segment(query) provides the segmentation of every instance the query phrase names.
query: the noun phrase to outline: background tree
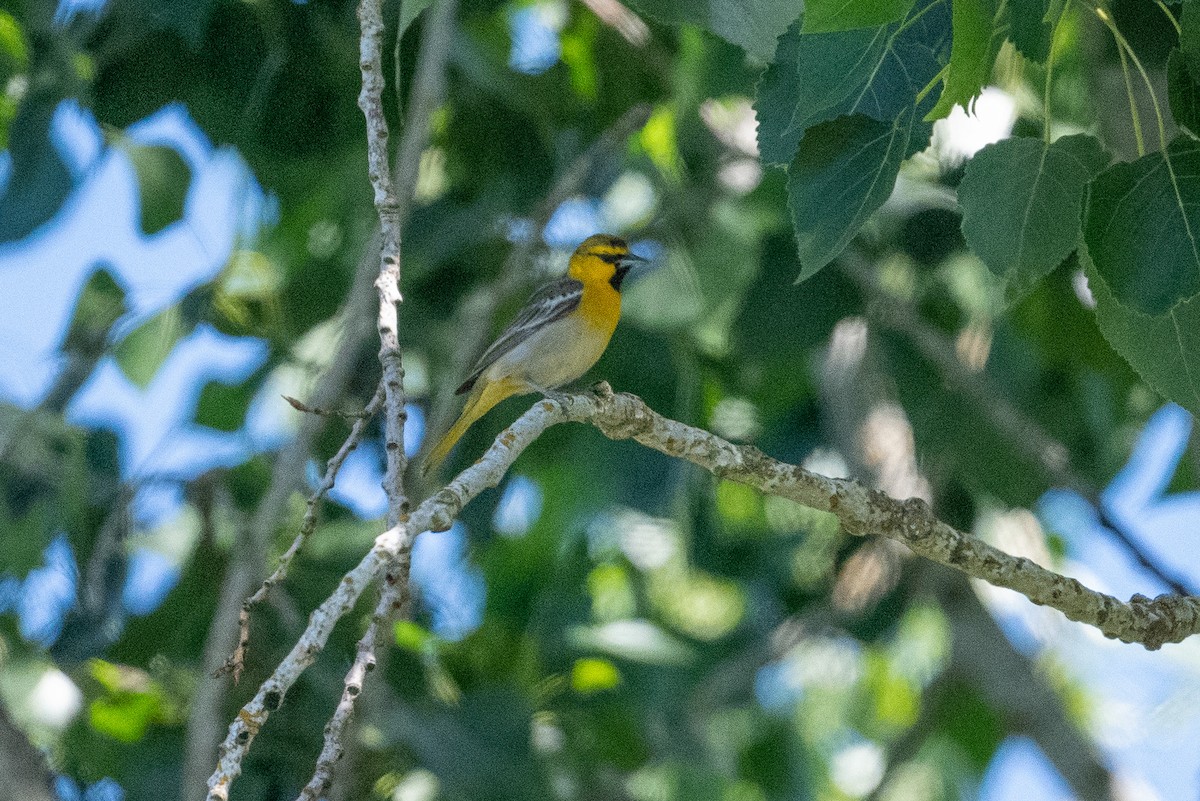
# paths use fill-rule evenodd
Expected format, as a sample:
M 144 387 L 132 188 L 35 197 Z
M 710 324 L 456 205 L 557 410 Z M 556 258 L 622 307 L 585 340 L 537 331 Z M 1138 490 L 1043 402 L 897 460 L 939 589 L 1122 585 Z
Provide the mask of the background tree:
M 936 520 L 1118 597 L 1195 592 L 1196 458 L 1187 440 L 1197 407 L 1200 171 L 1197 16 L 1193 5 L 962 0 L 716 4 L 637 2 L 385 2 L 380 31 L 350 3 L 109 0 L 108 4 L 17 2 L 0 11 L 0 342 L 0 569 L 0 762 L 17 798 L 71 797 L 203 798 L 222 737 L 247 745 L 231 797 L 430 798 L 1033 798 L 1192 797 L 1197 787 L 1194 638 L 1153 653 L 1098 636 L 1128 622 L 1151 648 L 1194 630 L 1194 602 L 1098 602 L 1085 625 L 912 555 L 951 542 L 945 558 L 1027 593 L 1067 609 L 1072 586 L 950 535 Z M 451 392 L 489 337 L 583 237 L 599 229 L 627 236 L 654 265 L 628 282 L 624 319 L 594 375 L 668 417 L 813 471 L 756 483 L 774 463 L 653 417 L 627 397 L 582 394 L 564 409 L 538 404 L 512 430 L 524 452 L 489 445 L 530 403 L 509 401 L 464 437 L 446 477 L 489 453 L 442 496 L 402 467 L 454 414 Z M 269 682 L 307 627 L 333 633 L 282 697 Z M 864 505 L 833 508 L 815 476 L 849 476 L 908 504 L 845 490 Z M 372 285 L 382 268 L 403 270 L 397 341 L 389 341 L 390 282 Z M 257 690 L 264 723 L 238 712 Z M 618 439 L 633 436 L 700 465 Z

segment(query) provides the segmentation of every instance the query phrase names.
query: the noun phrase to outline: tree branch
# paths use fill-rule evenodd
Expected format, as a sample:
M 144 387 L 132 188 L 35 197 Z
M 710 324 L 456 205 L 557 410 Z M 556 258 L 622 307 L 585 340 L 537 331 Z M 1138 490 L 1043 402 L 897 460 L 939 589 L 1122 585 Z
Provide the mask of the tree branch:
M 503 431 L 481 458 L 416 508 L 405 522 L 382 533 L 363 560 L 343 577 L 331 596 L 311 614 L 309 624 L 295 646 L 236 717 L 223 744 L 220 764 L 209 782 L 211 801 L 227 801 L 229 784 L 240 773 L 241 762 L 254 737 L 293 684 L 323 648 L 336 621 L 351 610 L 369 583 L 391 564 L 407 545 L 407 532 L 447 531 L 466 504 L 486 489 L 497 486 L 520 453 L 546 429 L 562 422 L 589 422 L 611 439 L 629 439 L 673 457 L 692 462 L 714 475 L 836 515 L 845 531 L 855 536 L 880 535 L 902 543 L 921 556 L 993 584 L 1020 592 L 1033 602 L 1059 610 L 1070 619 L 1092 625 L 1107 636 L 1154 650 L 1169 642 L 1178 642 L 1200 631 L 1200 597 L 1169 595 L 1151 599 L 1135 594 L 1128 603 L 1084 587 L 1079 581 L 1048 571 L 1025 558 L 1011 556 L 934 518 L 925 502 L 915 499 L 900 501 L 851 480 L 828 478 L 773 459 L 752 446 L 733 444 L 713 434 L 657 414 L 639 398 L 627 393 L 615 394 L 602 382 L 593 393 L 563 395 L 560 400 L 541 400 Z
M 306 501 L 306 511 L 299 530 L 286 552 L 281 556 L 275 569 L 261 584 L 256 591 L 244 600 L 238 615 L 239 631 L 238 643 L 228 660 L 216 671 L 219 676 L 231 672 L 235 684 L 239 681 L 244 665 L 245 655 L 249 642 L 250 617 L 253 607 L 265 599 L 272 588 L 286 577 L 292 560 L 316 528 L 317 510 L 320 502 L 335 484 L 338 473 L 348 456 L 356 449 L 367 426 L 378 412 L 383 402 L 383 387 L 379 386 L 372 400 L 357 418 L 348 435 L 336 453 L 326 462 L 326 471 L 319 485 Z
M 1130 553 L 1137 563 L 1169 589 L 1180 595 L 1194 594 L 1189 582 L 1171 573 L 1156 562 L 1105 510 L 1098 489 L 1071 466 L 1069 449 L 1009 401 L 989 383 L 985 375 L 969 370 L 959 358 L 954 348 L 939 331 L 926 323 L 910 308 L 892 298 L 880 287 L 864 257 L 848 249 L 838 260 L 843 272 L 860 287 L 869 300 L 868 307 L 871 317 L 885 326 L 907 337 L 917 350 L 938 369 L 948 382 L 973 401 L 992 425 L 1041 469 L 1044 476 L 1053 484 L 1074 490 L 1096 509 L 1103 529 Z
M 11 719 L 5 706 L 0 703 L 0 770 L 4 778 L 0 783 L 0 801 L 52 801 L 56 796 L 52 790 L 52 775 L 46 765 L 44 757 L 29 741 Z
M 324 743 L 309 781 L 297 801 L 314 801 L 329 790 L 336 763 L 345 750 L 341 742 L 368 672 L 376 666 L 376 643 L 403 606 L 408 594 L 412 537 L 404 523 L 409 508 L 403 481 L 407 463 L 402 436 L 406 419 L 403 363 L 398 334 L 398 306 L 400 301 L 402 227 L 417 179 L 420 156 L 428 141 L 430 120 L 444 93 L 444 72 L 454 30 L 455 0 L 437 0 L 424 30 L 404 136 L 399 149 L 394 182 L 388 164 L 388 128 L 382 102 L 384 83 L 381 60 L 383 23 L 381 0 L 360 0 L 358 14 L 361 28 L 360 51 L 362 90 L 358 100 L 367 122 L 368 170 L 375 193 L 375 206 L 380 220 L 381 240 L 380 267 L 376 285 L 379 295 L 378 325 L 385 422 L 386 469 L 383 486 L 388 499 L 387 524 L 399 527 L 400 543 L 369 627 L 358 643 L 356 657 L 344 680 L 343 694 L 325 729 Z

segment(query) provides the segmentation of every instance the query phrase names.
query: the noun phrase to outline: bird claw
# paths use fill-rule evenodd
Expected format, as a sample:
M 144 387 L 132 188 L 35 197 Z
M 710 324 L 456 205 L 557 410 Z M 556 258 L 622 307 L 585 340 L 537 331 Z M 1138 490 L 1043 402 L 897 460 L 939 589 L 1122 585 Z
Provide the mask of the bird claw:
M 533 390 L 543 395 L 544 398 L 555 402 L 564 407 L 567 405 L 568 399 L 567 393 L 560 392 L 556 390 L 534 385 L 531 385 Z

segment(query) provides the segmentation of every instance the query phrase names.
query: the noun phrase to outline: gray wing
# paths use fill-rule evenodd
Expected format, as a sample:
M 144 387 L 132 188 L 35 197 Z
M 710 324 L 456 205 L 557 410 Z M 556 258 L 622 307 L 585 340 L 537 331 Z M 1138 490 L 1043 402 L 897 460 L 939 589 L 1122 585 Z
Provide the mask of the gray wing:
M 467 380 L 456 390 L 456 394 L 462 394 L 470 390 L 485 370 L 538 330 L 548 324 L 560 319 L 579 307 L 583 287 L 582 282 L 569 278 L 562 278 L 541 288 L 532 295 L 518 316 L 489 347 L 479 359 Z

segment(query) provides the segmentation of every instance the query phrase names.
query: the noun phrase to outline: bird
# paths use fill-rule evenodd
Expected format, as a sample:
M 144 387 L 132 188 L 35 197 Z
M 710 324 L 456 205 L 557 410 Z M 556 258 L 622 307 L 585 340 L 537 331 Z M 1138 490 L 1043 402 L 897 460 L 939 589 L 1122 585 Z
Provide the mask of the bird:
M 425 459 L 422 471 L 425 475 L 441 463 L 470 426 L 500 402 L 512 396 L 537 392 L 553 397 L 555 389 L 580 377 L 596 363 L 607 347 L 620 315 L 622 282 L 634 264 L 647 260 L 632 253 L 625 239 L 606 234 L 594 234 L 583 241 L 571 255 L 566 276 L 541 287 L 529 299 L 517 317 L 484 352 L 455 394 L 469 393 L 460 416 Z

